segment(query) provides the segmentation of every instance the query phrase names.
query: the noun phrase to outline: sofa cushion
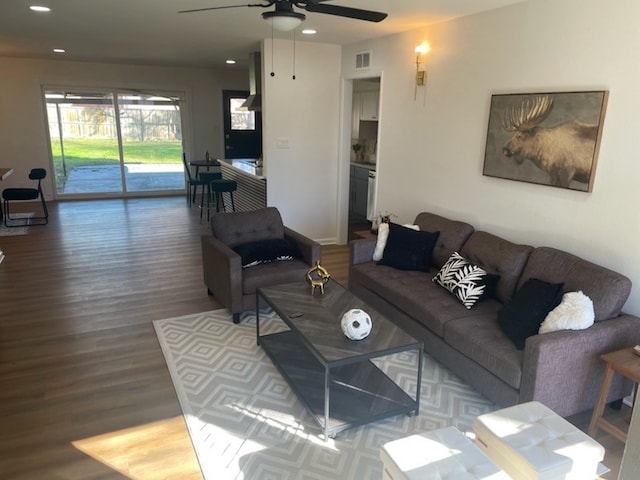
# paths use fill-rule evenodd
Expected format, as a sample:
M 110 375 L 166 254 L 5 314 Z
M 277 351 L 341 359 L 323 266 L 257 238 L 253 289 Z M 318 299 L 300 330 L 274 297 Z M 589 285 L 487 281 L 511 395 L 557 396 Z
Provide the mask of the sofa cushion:
M 515 349 L 512 343 L 501 330 L 495 319 L 495 315 L 482 314 L 449 321 L 444 327 L 444 339 L 446 343 L 486 369 L 515 389 L 519 389 L 522 377 L 523 351 Z
M 476 303 L 494 293 L 499 276 L 487 273 L 485 270 L 461 256 L 458 252 L 454 252 L 440 270 L 433 278 L 434 282 L 440 285 L 450 292 L 468 309 L 472 308 Z
M 488 272 L 501 276 L 496 288 L 497 298 L 503 303 L 507 303 L 513 295 L 518 285 L 518 281 L 533 248 L 529 246 L 516 244 L 489 233 L 481 231 L 476 231 L 469 237 L 459 253 Z
M 566 291 L 576 291 L 580 290 L 592 300 L 594 308 L 595 321 L 605 320 L 619 315 L 631 291 L 631 280 L 623 275 L 566 252 L 549 247 L 539 247 L 533 251 L 522 274 L 521 284 L 531 277 L 554 283 L 564 283 Z
M 284 225 L 280 214 L 277 208 L 273 207 L 265 208 L 247 212 L 217 213 L 212 217 L 210 223 L 213 236 L 217 238 L 231 248 L 245 243 L 268 239 L 284 238 Z
M 452 319 L 465 317 L 469 315 L 469 311 L 453 296 L 447 293 L 438 285 L 432 282 L 432 275 L 424 272 L 400 270 L 370 262 L 350 266 L 350 281 L 365 286 L 369 290 L 395 305 L 400 310 L 427 328 L 436 335 L 443 337 L 443 326 Z M 486 314 L 495 319 L 495 315 L 501 304 L 495 300 L 489 299 L 474 307 L 473 312 L 479 314 Z
M 310 267 L 304 261 L 297 259 L 291 261 L 264 263 L 251 268 L 244 269 L 242 273 L 242 291 L 243 295 L 251 295 L 255 294 L 256 288 L 278 284 L 297 282 L 304 282 L 306 279 L 306 274 Z
M 427 271 L 431 264 L 432 254 L 434 246 L 440 232 L 433 232 L 419 231 L 390 222 L 388 238 L 379 264 L 389 266 L 402 270 L 410 270 Z
M 560 304 L 563 294 L 563 284 L 554 284 L 533 278 L 527 281 L 517 292 L 509 303 L 505 304 L 497 313 L 497 321 L 503 331 L 513 342 L 518 349 L 524 349 L 527 338 L 538 333 L 541 324 L 549 312 Z
M 444 217 L 428 212 L 422 212 L 417 215 L 414 224 L 418 225 L 422 231 L 435 232 L 439 230 L 440 234 L 433 250 L 433 265 L 439 268 L 443 265 L 454 251 L 459 251 L 464 243 L 469 237 L 474 229 L 471 225 L 463 222 L 448 219 Z

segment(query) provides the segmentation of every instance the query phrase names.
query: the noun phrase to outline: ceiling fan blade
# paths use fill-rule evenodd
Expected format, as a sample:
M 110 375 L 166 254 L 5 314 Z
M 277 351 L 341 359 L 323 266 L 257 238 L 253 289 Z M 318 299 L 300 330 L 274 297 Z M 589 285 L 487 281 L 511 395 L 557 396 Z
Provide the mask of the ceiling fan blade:
M 379 22 L 383 20 L 387 17 L 386 13 L 372 11 L 327 4 L 318 3 L 323 0 L 317 0 L 316 2 L 308 1 L 304 7 L 304 9 L 310 12 L 321 13 L 338 16 L 373 22 Z
M 271 6 L 273 2 L 262 4 L 244 4 L 232 5 L 213 7 L 202 8 L 196 9 L 182 10 L 177 13 L 188 13 L 205 11 L 223 9 L 243 7 L 261 7 L 265 8 Z

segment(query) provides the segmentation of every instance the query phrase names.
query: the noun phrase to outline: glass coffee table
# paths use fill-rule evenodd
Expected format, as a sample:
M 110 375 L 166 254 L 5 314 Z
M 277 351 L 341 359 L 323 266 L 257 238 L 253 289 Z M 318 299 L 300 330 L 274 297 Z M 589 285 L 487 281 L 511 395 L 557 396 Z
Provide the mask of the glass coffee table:
M 325 286 L 325 293 L 312 295 L 310 287 L 305 281 L 257 289 L 256 330 L 257 340 L 314 419 L 323 430 L 325 440 L 335 437 L 338 432 L 400 414 L 419 413 L 423 343 L 413 337 L 331 279 Z M 413 350 L 418 357 L 416 376 L 416 395 L 412 397 L 376 366 L 370 359 Z M 361 341 L 350 341 L 343 333 L 340 324 L 343 313 L 354 308 L 362 309 L 370 315 L 373 325 L 370 335 Z M 261 299 L 276 312 L 290 330 L 261 335 L 259 309 Z

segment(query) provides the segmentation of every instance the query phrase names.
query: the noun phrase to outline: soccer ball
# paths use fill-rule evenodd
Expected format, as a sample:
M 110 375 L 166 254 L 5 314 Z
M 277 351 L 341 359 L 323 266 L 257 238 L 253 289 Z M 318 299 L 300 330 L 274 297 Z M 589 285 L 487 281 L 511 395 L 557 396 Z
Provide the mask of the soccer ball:
M 358 309 L 351 309 L 342 316 L 341 327 L 346 337 L 352 340 L 361 340 L 368 336 L 372 328 L 372 322 L 370 316 L 362 310 Z

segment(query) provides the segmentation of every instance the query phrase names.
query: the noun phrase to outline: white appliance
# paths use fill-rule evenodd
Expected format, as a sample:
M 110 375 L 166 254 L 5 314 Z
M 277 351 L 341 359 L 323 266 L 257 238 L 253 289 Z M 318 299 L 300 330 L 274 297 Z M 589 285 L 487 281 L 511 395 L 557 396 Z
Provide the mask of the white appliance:
M 373 222 L 376 216 L 375 211 L 375 200 L 376 178 L 376 170 L 369 170 L 368 179 L 367 205 L 367 213 L 366 217 L 368 221 Z

